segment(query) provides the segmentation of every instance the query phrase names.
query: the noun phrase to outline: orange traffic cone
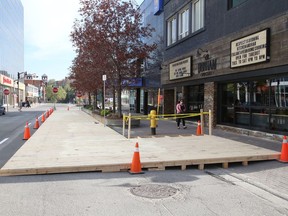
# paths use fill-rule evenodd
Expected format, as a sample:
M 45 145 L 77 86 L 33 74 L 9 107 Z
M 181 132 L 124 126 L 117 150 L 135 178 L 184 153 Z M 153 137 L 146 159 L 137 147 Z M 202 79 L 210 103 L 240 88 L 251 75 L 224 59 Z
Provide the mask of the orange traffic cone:
M 50 112 L 46 111 L 46 120 L 49 116 L 49 113 Z
M 24 133 L 23 140 L 28 140 L 30 137 L 30 129 L 28 125 L 28 122 L 26 122 L 25 129 L 24 128 Z
M 36 120 L 33 128 L 36 129 L 40 128 L 39 127 L 39 124 L 38 117 L 36 117 Z
M 138 142 L 136 142 L 135 149 L 132 161 L 131 167 L 129 173 L 132 174 L 142 174 L 144 173 L 141 169 L 140 155 L 139 150 Z
M 282 162 L 288 162 L 288 145 L 287 141 L 286 136 L 283 136 L 283 140 L 281 153 L 280 160 Z
M 41 122 L 44 123 L 45 121 L 45 116 L 46 115 L 42 114 Z
M 198 136 L 202 135 L 201 127 L 201 123 L 199 120 L 197 124 L 199 125 L 197 125 L 196 136 Z

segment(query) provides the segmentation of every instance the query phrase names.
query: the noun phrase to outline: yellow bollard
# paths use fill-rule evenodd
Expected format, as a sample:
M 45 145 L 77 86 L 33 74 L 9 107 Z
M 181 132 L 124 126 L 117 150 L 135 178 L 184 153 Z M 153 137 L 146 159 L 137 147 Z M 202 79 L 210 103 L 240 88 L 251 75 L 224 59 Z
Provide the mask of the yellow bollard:
M 156 123 L 157 125 L 156 120 L 156 112 L 155 110 L 151 110 L 150 113 L 150 123 L 151 133 L 152 135 L 156 135 Z

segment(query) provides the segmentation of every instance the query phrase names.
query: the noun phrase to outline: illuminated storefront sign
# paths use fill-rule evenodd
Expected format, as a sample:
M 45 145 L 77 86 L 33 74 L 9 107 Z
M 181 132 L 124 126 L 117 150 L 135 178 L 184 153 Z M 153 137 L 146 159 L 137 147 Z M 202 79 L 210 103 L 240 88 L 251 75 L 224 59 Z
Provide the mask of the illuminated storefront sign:
M 169 66 L 170 80 L 178 79 L 181 78 L 190 77 L 191 75 L 191 57 L 189 57 L 176 62 L 170 64 Z
M 269 40 L 270 42 L 269 33 L 269 29 L 266 29 L 259 32 L 250 35 L 243 38 L 241 38 L 231 42 L 231 68 L 234 68 L 247 65 L 263 62 L 269 61 L 270 57 L 269 50 Z

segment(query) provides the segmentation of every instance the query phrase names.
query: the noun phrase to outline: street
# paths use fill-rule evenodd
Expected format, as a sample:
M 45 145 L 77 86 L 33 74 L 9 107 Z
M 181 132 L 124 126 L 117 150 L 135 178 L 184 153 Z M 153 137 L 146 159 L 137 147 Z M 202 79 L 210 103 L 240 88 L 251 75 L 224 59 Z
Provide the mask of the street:
M 121 215 L 125 216 L 134 215 L 209 215 L 213 216 L 218 215 L 233 215 L 237 216 L 250 215 L 265 215 L 269 216 L 288 215 L 288 200 L 278 197 L 254 185 L 229 175 L 225 177 L 211 173 L 223 172 L 221 168 L 213 167 L 202 171 L 196 169 L 184 170 L 151 171 L 140 175 L 131 175 L 127 172 L 115 173 L 84 173 L 28 176 L 8 177 L 1 177 L 0 182 L 1 215 L 7 215 L 12 216 L 16 215 L 29 216 L 39 215 L 46 216 L 59 215 L 63 216 L 80 215 Z M 279 162 L 269 162 L 269 164 L 274 164 Z M 236 166 L 234 171 L 238 171 Z M 250 168 L 255 165 L 249 165 Z
M 0 167 L 2 167 L 7 161 L 25 142 L 23 139 L 24 128 L 27 121 L 30 129 L 31 136 L 36 130 L 32 128 L 35 123 L 37 116 L 38 118 L 52 106 L 48 104 L 39 105 L 31 108 L 27 108 L 23 107 L 21 112 L 18 111 L 18 108 L 9 107 L 8 112 L 4 115 L 0 116 Z

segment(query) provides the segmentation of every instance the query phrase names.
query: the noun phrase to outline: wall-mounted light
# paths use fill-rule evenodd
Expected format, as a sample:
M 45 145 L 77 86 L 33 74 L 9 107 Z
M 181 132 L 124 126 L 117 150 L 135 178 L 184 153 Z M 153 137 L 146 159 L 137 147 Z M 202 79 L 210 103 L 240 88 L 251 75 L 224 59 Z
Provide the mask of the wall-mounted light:
M 202 57 L 206 60 L 210 59 L 209 52 L 208 50 L 204 50 L 200 48 L 197 49 L 197 55 L 196 53 L 197 57 Z

